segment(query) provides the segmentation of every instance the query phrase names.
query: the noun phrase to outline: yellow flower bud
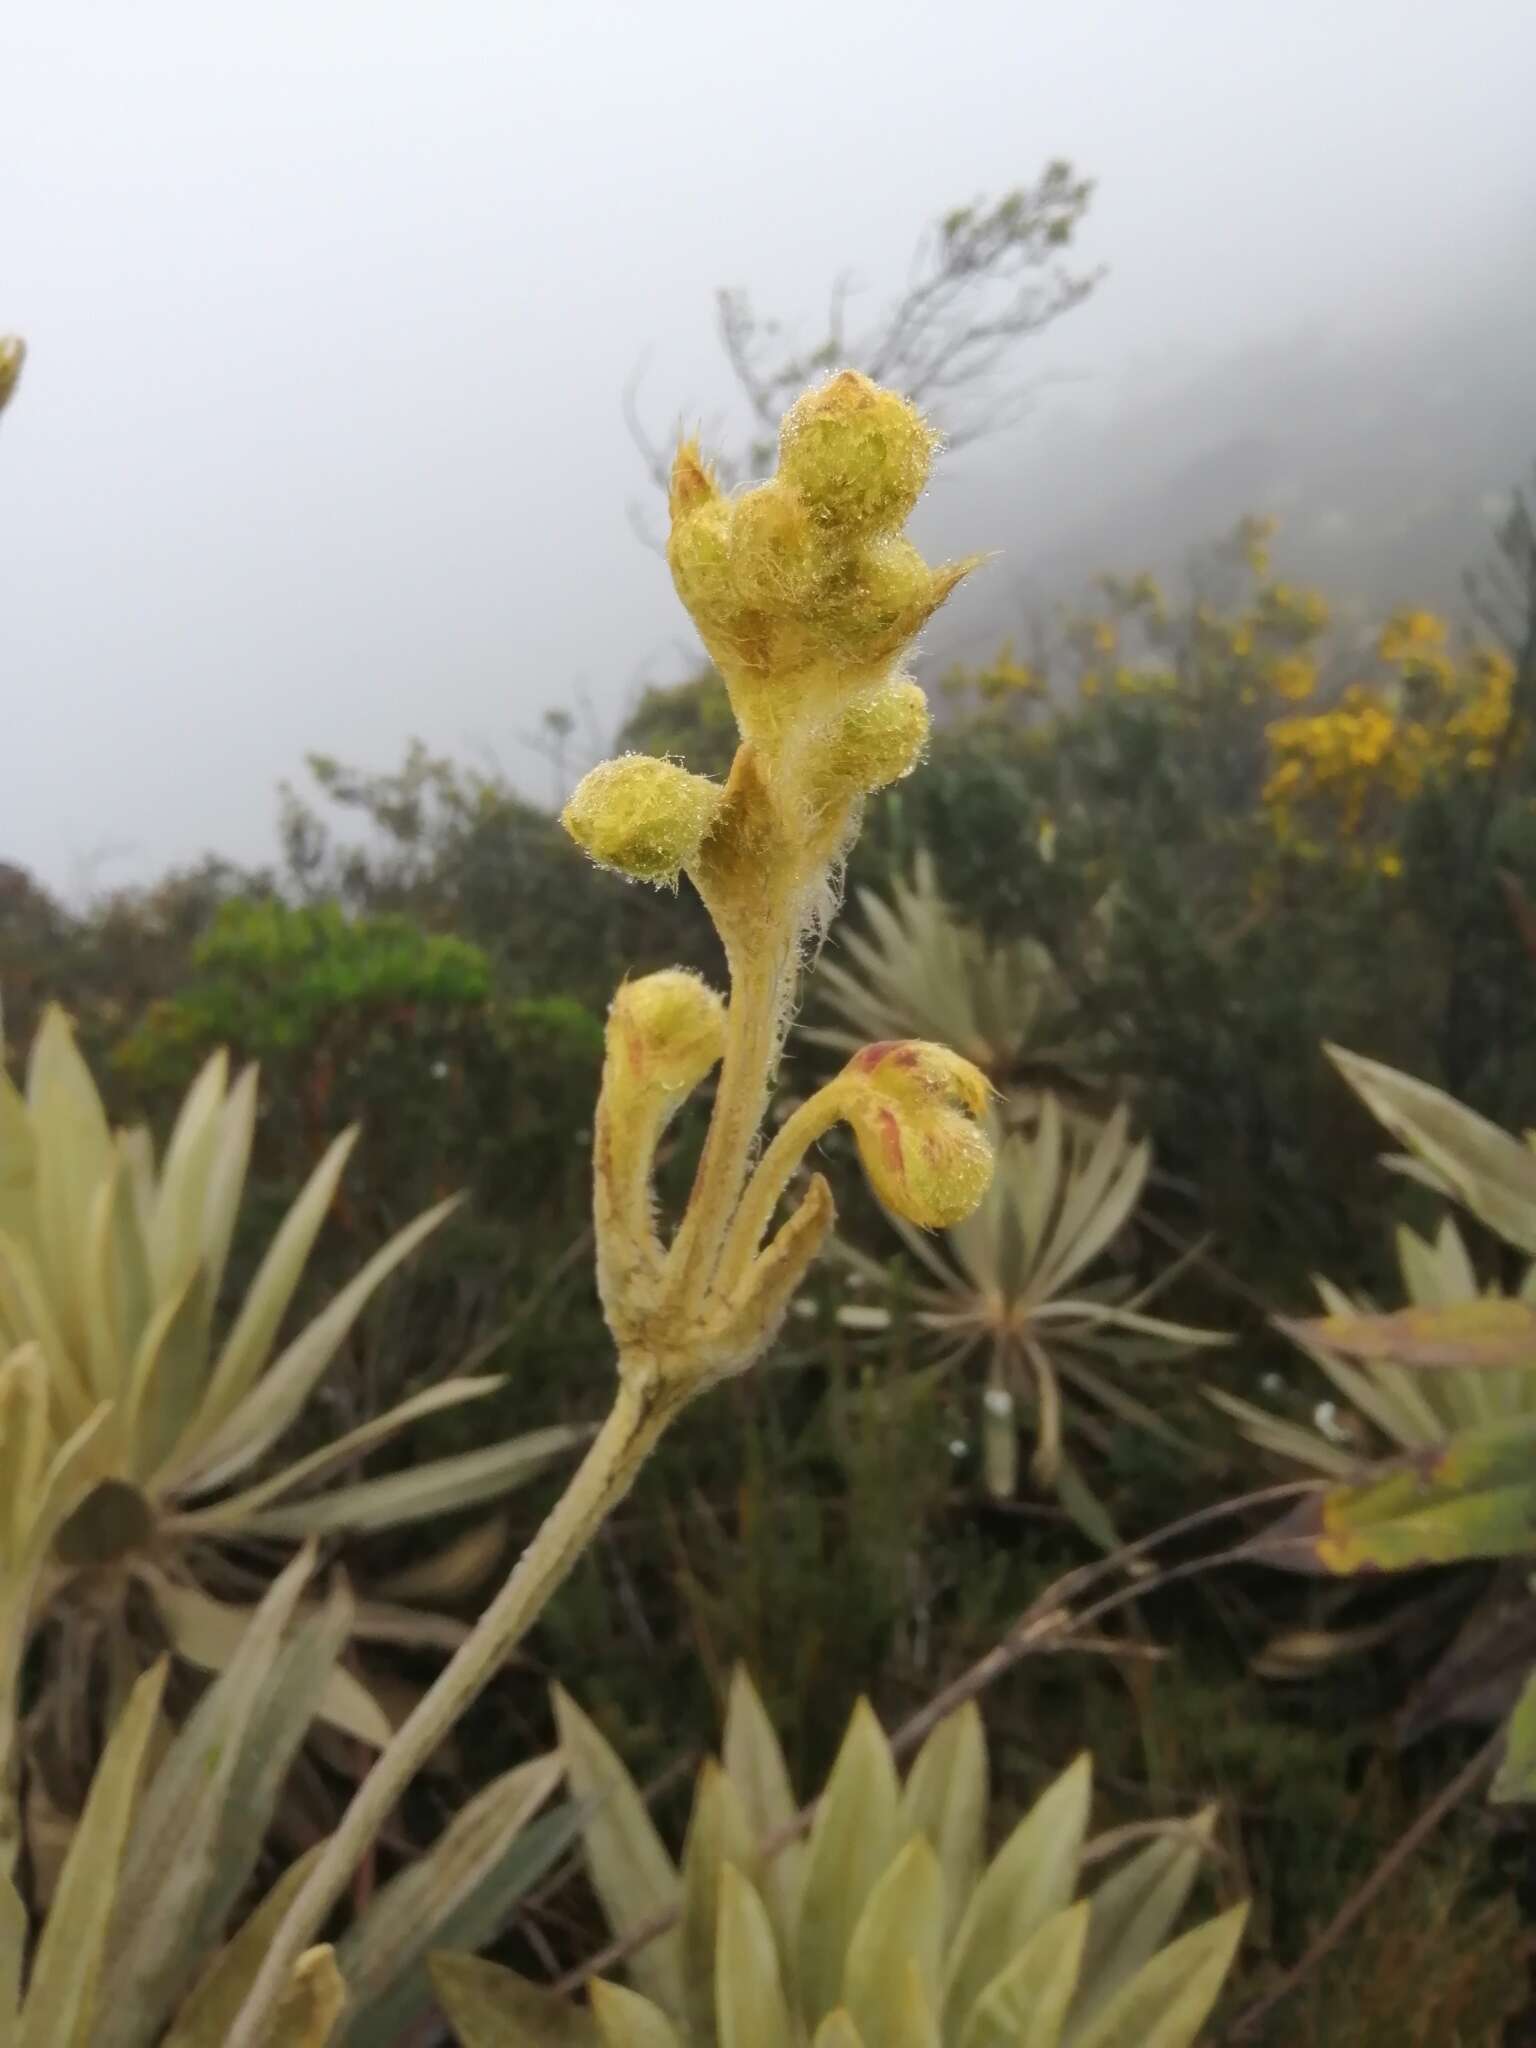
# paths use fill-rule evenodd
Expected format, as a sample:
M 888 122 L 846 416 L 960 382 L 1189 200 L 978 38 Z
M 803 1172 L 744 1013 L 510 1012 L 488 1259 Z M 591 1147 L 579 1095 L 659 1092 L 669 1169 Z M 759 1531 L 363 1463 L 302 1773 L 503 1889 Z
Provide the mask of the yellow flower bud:
M 693 476 L 697 464 L 689 466 L 685 449 L 674 468 L 671 496 L 672 527 L 667 550 L 676 588 L 685 606 L 706 636 L 711 624 L 727 622 L 737 611 L 732 542 L 734 503 L 711 490 L 699 491 Z
M 929 735 L 931 720 L 926 695 L 910 678 L 899 678 L 859 699 L 842 711 L 818 739 L 815 791 L 824 798 L 841 794 L 873 792 L 903 778 L 918 765 Z
M 910 403 L 850 369 L 802 397 L 786 414 L 780 432 L 779 476 L 794 486 L 819 522 L 838 525 L 848 531 L 894 531 L 910 514 L 926 482 L 937 438 Z
M 725 1006 L 721 997 L 693 972 L 678 968 L 661 971 L 621 985 L 611 1005 L 607 1028 L 608 1059 L 616 1084 L 680 1095 L 694 1089 L 720 1058 L 724 1045 Z
M 837 1083 L 840 1113 L 853 1129 L 863 1164 L 878 1197 L 897 1214 L 925 1229 L 954 1225 L 970 1214 L 989 1187 L 993 1169 L 992 1144 L 979 1122 L 993 1090 L 977 1067 L 943 1046 L 923 1041 L 896 1041 L 870 1045 L 852 1059 Z
M 715 818 L 723 794 L 718 785 L 669 761 L 632 753 L 600 765 L 583 778 L 562 813 L 562 823 L 573 839 L 599 863 L 638 879 L 675 887 L 680 871 L 692 863 Z
M 897 536 L 879 539 L 860 552 L 855 573 L 823 598 L 816 624 L 819 648 L 824 657 L 851 671 L 877 667 L 899 655 L 977 562 L 975 557 L 933 569 L 909 541 Z
M 907 402 L 850 372 L 803 398 L 786 419 L 777 476 L 735 498 L 722 497 L 691 444 L 681 450 L 673 470 L 668 555 L 676 587 L 725 679 L 748 739 L 779 735 L 800 701 L 813 702 L 829 689 L 872 681 L 901 651 L 974 564 L 968 562 L 934 570 L 897 531 L 922 486 L 935 438 Z
M 731 535 L 733 565 L 732 602 L 784 620 L 807 608 L 817 597 L 818 538 L 803 500 L 776 480 L 747 492 L 734 502 Z
M 648 1314 L 663 1254 L 654 1230 L 651 1180 L 657 1144 L 673 1114 L 721 1057 L 725 1036 L 725 1004 L 696 974 L 674 968 L 621 984 L 610 1007 L 602 1085 L 594 1130 L 594 1217 L 599 1291 L 611 1326 L 621 1336 L 635 1318 Z
M 20 337 L 0 336 L 0 411 L 3 411 L 13 394 L 19 381 L 26 354 L 25 344 Z

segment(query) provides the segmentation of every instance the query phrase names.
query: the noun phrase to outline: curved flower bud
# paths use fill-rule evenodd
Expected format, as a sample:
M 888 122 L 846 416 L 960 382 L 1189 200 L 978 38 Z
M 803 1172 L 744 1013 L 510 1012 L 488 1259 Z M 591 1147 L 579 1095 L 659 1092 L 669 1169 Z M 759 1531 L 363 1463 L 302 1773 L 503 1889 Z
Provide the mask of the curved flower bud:
M 725 1032 L 725 1004 L 695 973 L 673 968 L 622 984 L 609 1009 L 603 1078 L 595 1125 L 594 1204 L 599 1289 L 610 1324 L 621 1339 L 635 1318 L 648 1312 L 651 1287 L 662 1257 L 653 1224 L 651 1178 L 657 1144 L 673 1113 L 722 1056 Z
M 725 1003 L 696 973 L 677 967 L 621 984 L 610 1008 L 607 1030 L 608 1053 L 617 1085 L 681 1095 L 695 1088 L 722 1056 L 725 1031 Z
M 4 409 L 13 395 L 20 378 L 26 355 L 25 344 L 19 336 L 0 336 L 0 412 Z
M 905 777 L 919 764 L 930 733 L 931 721 L 926 695 L 914 681 L 903 676 L 851 703 L 817 739 L 816 790 L 821 795 L 871 793 Z
M 818 520 L 865 532 L 894 530 L 910 515 L 926 482 L 938 438 L 909 402 L 853 370 L 845 370 L 816 390 L 806 393 L 785 415 L 779 435 L 779 474 L 795 486 Z
M 892 1211 L 924 1229 L 950 1227 L 970 1214 L 987 1191 L 993 1171 L 992 1146 L 979 1121 L 993 1092 L 981 1070 L 944 1046 L 922 1041 L 898 1041 L 873 1044 L 855 1056 L 836 1083 L 839 1113 L 852 1127 L 863 1164 L 877 1195 Z
M 580 782 L 562 813 L 561 821 L 568 833 L 596 862 L 637 879 L 675 887 L 681 870 L 692 863 L 716 816 L 723 794 L 718 785 L 669 761 L 641 754 L 629 754 L 597 766 Z

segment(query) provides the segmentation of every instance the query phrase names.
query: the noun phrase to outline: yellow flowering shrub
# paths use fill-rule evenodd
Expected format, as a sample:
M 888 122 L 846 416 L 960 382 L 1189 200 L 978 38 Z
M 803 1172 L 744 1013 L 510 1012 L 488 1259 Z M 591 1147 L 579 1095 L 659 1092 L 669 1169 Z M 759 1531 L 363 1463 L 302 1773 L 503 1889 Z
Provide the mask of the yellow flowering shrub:
M 1048 751 L 1065 739 L 1071 722 L 1102 717 L 1115 700 L 1198 736 L 1203 754 L 1222 757 L 1228 799 L 1244 789 L 1272 844 L 1289 856 L 1332 859 L 1389 877 L 1400 873 L 1404 806 L 1448 778 L 1491 771 L 1510 722 L 1514 667 L 1502 651 L 1456 641 L 1444 619 L 1426 608 L 1400 608 L 1372 635 L 1364 661 L 1342 649 L 1323 593 L 1273 574 L 1274 521 L 1247 517 L 1207 562 L 1189 602 L 1174 609 L 1151 574 L 1100 577 L 1091 604 L 1060 616 L 1051 652 L 1025 666 L 1008 645 L 983 669 L 951 671 L 945 694 L 1026 733 Z
M 951 668 L 941 680 L 940 690 L 951 701 L 972 694 L 982 706 L 995 708 L 1042 699 L 1047 694 L 1048 678 L 1041 668 L 1017 658 L 1013 642 L 1010 638 L 1001 645 L 993 659 L 975 671 L 958 666 Z
M 1264 708 L 1308 701 L 1319 686 L 1321 642 L 1330 625 L 1330 607 L 1319 592 L 1278 581 L 1271 575 L 1269 551 L 1274 522 L 1252 518 L 1241 521 L 1216 552 L 1212 565 L 1216 586 L 1177 614 L 1151 572 L 1097 578 L 1095 603 L 1060 615 L 1053 649 L 1032 664 L 1020 663 L 1007 642 L 993 661 L 975 670 L 953 669 L 943 685 L 951 700 L 970 700 L 976 709 L 1043 732 L 1073 708 L 1112 696 L 1127 699 L 1157 698 L 1202 716 L 1215 704 Z
M 1437 781 L 1491 770 L 1509 725 L 1514 671 L 1508 655 L 1483 646 L 1452 653 L 1445 623 L 1427 612 L 1402 612 L 1386 624 L 1377 643 L 1378 657 L 1390 673 L 1379 681 L 1351 683 L 1325 711 L 1275 720 L 1266 728 L 1270 767 L 1261 798 L 1278 837 L 1303 849 L 1331 842 L 1349 859 L 1363 860 L 1389 875 L 1402 869 L 1394 847 L 1402 806 Z

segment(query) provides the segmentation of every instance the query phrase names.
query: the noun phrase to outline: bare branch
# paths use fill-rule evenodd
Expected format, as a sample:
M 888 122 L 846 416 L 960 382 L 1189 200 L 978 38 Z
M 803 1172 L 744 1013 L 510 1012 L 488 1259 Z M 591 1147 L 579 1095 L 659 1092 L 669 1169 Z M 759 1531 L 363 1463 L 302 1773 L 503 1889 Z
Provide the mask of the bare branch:
M 811 346 L 795 346 L 780 323 L 759 314 L 745 289 L 721 289 L 716 299 L 721 348 L 757 430 L 747 444 L 718 462 L 723 479 L 731 485 L 765 475 L 773 458 L 776 422 L 791 401 L 818 376 L 847 363 L 902 391 L 929 410 L 951 446 L 962 446 L 1019 421 L 1035 387 L 1011 374 L 1019 347 L 1088 297 L 1103 273 L 1070 268 L 1064 257 L 1088 207 L 1093 187 L 1056 160 L 1034 181 L 989 204 L 981 201 L 953 210 L 929 226 L 917 240 L 904 289 L 860 330 L 848 325 L 855 280 L 845 270 L 830 287 L 825 330 Z M 625 418 L 653 478 L 664 484 L 668 459 L 638 417 L 636 377 L 625 390 Z

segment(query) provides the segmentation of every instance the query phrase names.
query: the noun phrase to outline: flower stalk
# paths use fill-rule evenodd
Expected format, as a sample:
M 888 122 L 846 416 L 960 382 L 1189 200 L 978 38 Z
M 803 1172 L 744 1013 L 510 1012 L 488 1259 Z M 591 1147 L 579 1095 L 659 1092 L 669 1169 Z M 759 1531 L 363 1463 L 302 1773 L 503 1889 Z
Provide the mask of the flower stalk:
M 929 726 L 923 693 L 897 669 L 902 651 L 971 565 L 932 569 L 899 533 L 926 479 L 935 438 L 907 402 L 846 371 L 800 400 L 784 421 L 776 477 L 734 498 L 721 493 L 692 445 L 681 449 L 672 477 L 669 558 L 677 588 L 728 688 L 743 740 L 725 785 L 642 755 L 602 764 L 573 793 L 563 823 L 594 859 L 636 879 L 673 887 L 686 872 L 720 932 L 731 978 L 729 1003 L 680 969 L 623 984 L 611 1008 L 594 1146 L 594 1216 L 600 1295 L 618 1355 L 615 1405 L 566 1490 L 475 1627 L 378 1759 L 290 1906 L 229 2035 L 226 2048 L 266 2048 L 267 2031 L 297 1959 L 309 1949 L 409 1780 L 530 1629 L 678 1413 L 716 1381 L 745 1371 L 766 1351 L 834 1222 L 831 1193 L 820 1175 L 771 1236 L 775 1213 L 801 1158 L 835 1119 L 848 1119 L 880 1197 L 923 1228 L 954 1220 L 981 1199 L 991 1151 L 977 1121 L 988 1087 L 974 1067 L 934 1045 L 872 1047 L 788 1122 L 751 1171 L 806 945 L 825 920 L 864 799 L 917 765 Z M 656 1150 L 667 1122 L 719 1063 L 711 1120 L 687 1209 L 669 1245 L 658 1231 L 652 1182 Z

